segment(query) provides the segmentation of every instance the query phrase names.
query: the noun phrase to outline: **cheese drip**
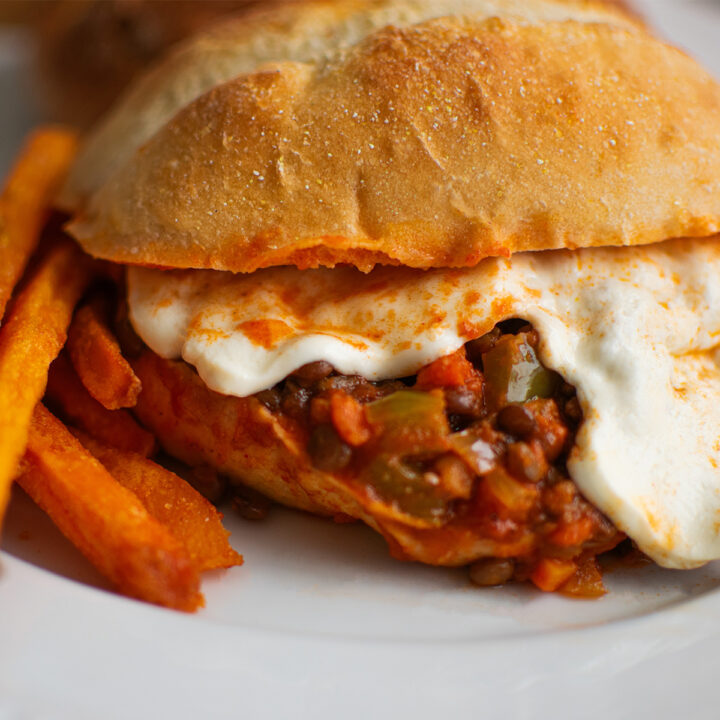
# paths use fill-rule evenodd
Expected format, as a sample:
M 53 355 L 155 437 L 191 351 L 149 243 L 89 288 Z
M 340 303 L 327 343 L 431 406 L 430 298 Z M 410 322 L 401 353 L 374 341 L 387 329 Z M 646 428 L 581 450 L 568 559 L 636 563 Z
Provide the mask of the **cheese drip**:
M 130 317 L 137 331 L 150 348 L 165 358 L 182 358 L 194 366 L 210 388 L 224 394 L 246 396 L 274 385 L 300 366 L 318 360 L 328 360 L 339 372 L 377 379 L 406 376 L 492 328 L 500 320 L 518 316 L 531 322 L 540 334 L 540 359 L 576 387 L 584 416 L 567 468 L 583 494 L 661 566 L 689 568 L 720 557 L 720 356 L 715 349 L 720 337 L 720 248 L 715 239 L 673 241 L 645 247 L 546 251 L 485 260 L 474 268 L 419 271 L 402 268 L 379 268 L 366 275 L 351 268 L 305 270 L 274 268 L 243 276 L 214 271 L 163 271 L 132 267 L 128 274 Z

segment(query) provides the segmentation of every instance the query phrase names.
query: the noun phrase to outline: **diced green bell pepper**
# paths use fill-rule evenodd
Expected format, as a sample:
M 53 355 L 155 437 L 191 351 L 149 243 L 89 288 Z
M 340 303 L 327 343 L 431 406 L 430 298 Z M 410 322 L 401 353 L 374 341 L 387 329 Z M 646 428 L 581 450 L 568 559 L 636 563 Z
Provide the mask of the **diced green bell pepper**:
M 522 403 L 533 399 L 551 397 L 557 386 L 557 375 L 543 366 L 538 359 L 534 349 L 527 340 L 527 333 L 503 336 L 490 351 L 486 352 L 482 357 L 484 375 L 486 383 L 486 396 L 491 408 L 499 408 L 508 403 Z
M 401 512 L 424 521 L 431 525 L 442 521 L 446 510 L 446 501 L 438 494 L 436 486 L 428 481 L 429 475 L 415 468 L 409 463 L 394 455 L 383 455 L 375 458 L 365 470 L 364 477 L 382 501 L 386 502 Z
M 399 455 L 410 455 L 436 451 L 444 448 L 449 429 L 445 413 L 445 403 L 442 394 L 407 390 L 396 392 L 367 405 L 366 410 L 366 418 L 375 431 L 380 450 Z

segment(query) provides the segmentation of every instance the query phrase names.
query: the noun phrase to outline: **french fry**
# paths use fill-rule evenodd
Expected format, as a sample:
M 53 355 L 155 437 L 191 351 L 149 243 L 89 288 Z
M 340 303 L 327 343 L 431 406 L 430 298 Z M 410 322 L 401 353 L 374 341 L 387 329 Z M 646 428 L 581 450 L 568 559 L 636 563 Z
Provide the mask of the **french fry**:
M 123 594 L 178 610 L 193 611 L 205 603 L 199 590 L 199 572 L 182 543 L 148 513 L 139 499 L 119 483 L 42 404 L 38 404 L 33 414 L 26 453 L 18 483 L 50 517 L 62 532 Z
M 7 303 L 36 245 L 47 218 L 52 197 L 67 170 L 76 150 L 77 138 L 73 132 L 59 128 L 47 127 L 34 132 L 27 141 L 7 181 L 0 197 L 0 284 L 0 320 L 2 320 Z
M 123 356 L 118 342 L 103 319 L 101 308 L 97 302 L 80 307 L 75 314 L 69 330 L 67 348 L 74 367 L 80 379 L 92 397 L 109 410 L 133 407 L 141 390 L 141 383 L 128 362 Z
M 126 451 L 130 451 L 145 456 L 153 455 L 157 446 L 153 435 L 141 427 L 127 410 L 107 410 L 90 395 L 77 376 L 65 353 L 61 353 L 50 368 L 46 396 L 52 405 L 60 410 L 60 415 L 71 424 L 83 430 L 101 443 Z
M 24 451 L 33 410 L 43 395 L 47 380 L 48 368 L 64 344 L 68 327 L 76 304 L 91 278 L 91 261 L 68 241 L 63 241 L 51 249 L 40 262 L 33 275 L 15 300 L 5 322 L 0 329 L 0 522 L 4 513 L 12 480 Z
M 83 433 L 74 432 L 81 442 L 105 467 L 118 482 L 136 495 L 151 515 L 171 531 L 174 536 L 184 544 L 190 556 L 201 571 L 219 568 L 226 568 L 242 564 L 243 559 L 228 543 L 229 532 L 223 527 L 221 520 L 222 516 L 212 504 L 180 477 L 140 455 L 122 451 L 102 445 Z

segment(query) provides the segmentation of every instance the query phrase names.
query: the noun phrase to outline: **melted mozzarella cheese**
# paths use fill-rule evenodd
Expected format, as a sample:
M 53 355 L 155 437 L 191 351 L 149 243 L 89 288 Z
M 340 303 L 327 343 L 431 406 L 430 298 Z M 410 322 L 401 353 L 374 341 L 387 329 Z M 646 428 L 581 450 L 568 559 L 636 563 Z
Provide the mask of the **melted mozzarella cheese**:
M 540 358 L 575 386 L 585 416 L 567 467 L 583 494 L 658 563 L 672 567 L 692 567 L 720 556 L 720 354 L 714 350 L 720 339 L 720 250 L 714 240 L 692 240 L 635 248 L 609 248 L 517 254 L 510 259 L 489 259 L 469 269 L 420 271 L 384 267 L 365 275 L 348 268 L 305 270 L 275 268 L 243 276 L 213 271 L 162 271 L 136 268 L 129 271 L 130 316 L 141 337 L 159 355 L 191 362 L 209 387 L 221 393 L 244 396 L 272 386 L 303 364 L 326 359 L 340 372 L 375 379 L 406 376 L 492 328 L 497 321 L 511 317 L 527 318 L 540 333 Z

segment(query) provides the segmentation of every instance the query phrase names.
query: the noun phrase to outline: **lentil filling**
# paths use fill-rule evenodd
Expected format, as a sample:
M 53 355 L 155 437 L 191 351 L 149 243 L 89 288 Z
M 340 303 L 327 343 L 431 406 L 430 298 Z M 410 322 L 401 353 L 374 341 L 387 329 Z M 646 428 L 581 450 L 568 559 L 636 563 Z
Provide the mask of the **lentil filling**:
M 328 363 L 320 361 L 302 367 L 275 387 L 255 395 L 269 410 L 296 426 L 305 439 L 313 466 L 336 477 L 388 521 L 401 522 L 421 533 L 435 533 L 439 539 L 459 531 L 471 531 L 474 537 L 486 540 L 492 551 L 469 567 L 472 582 L 483 586 L 528 579 L 543 590 L 589 597 L 605 592 L 596 556 L 615 547 L 625 536 L 582 496 L 567 472 L 566 462 L 583 416 L 574 388 L 538 360 L 538 333 L 522 319 L 500 322 L 492 331 L 422 368 L 416 376 L 373 383 L 361 377 L 338 374 Z

